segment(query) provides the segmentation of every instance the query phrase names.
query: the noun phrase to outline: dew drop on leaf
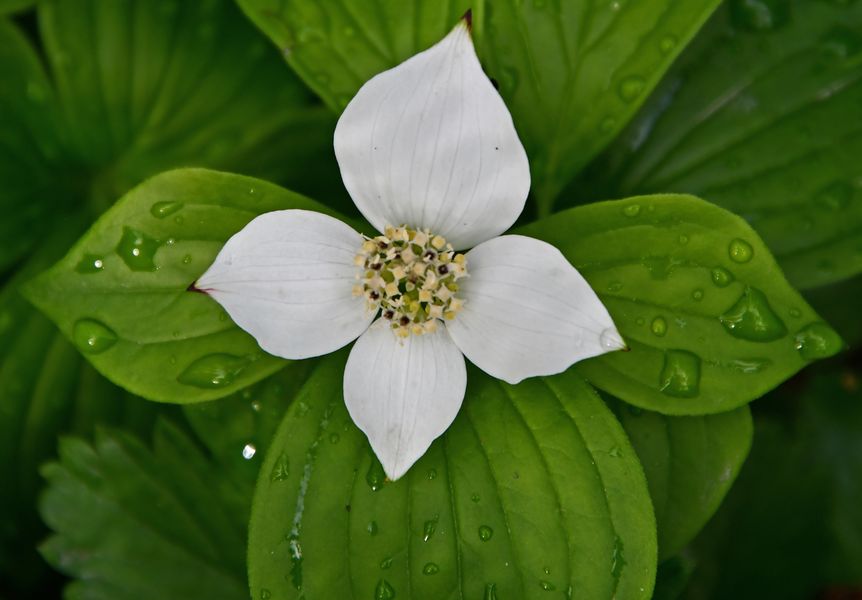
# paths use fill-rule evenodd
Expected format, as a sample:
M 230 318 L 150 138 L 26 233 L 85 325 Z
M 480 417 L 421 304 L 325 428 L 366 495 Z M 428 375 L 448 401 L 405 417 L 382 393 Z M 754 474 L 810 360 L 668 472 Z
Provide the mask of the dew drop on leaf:
M 77 264 L 75 268 L 76 272 L 84 274 L 89 274 L 101 272 L 104 268 L 104 261 L 102 257 L 92 254 L 85 254 Z
M 747 287 L 735 304 L 718 318 L 727 331 L 737 338 L 758 342 L 767 342 L 779 339 L 787 333 L 786 326 L 777 314 L 773 311 L 764 293 L 755 288 Z
M 623 214 L 629 217 L 633 217 L 637 216 L 640 212 L 640 204 L 631 204 L 626 206 L 622 210 Z
M 149 236 L 138 230 L 128 227 L 124 227 L 124 231 L 121 239 L 116 248 L 116 252 L 128 267 L 134 271 L 153 271 L 157 270 L 154 260 L 155 255 L 161 244 L 159 241 Z
M 158 202 L 152 205 L 150 209 L 151 216 L 161 219 L 177 212 L 183 207 L 182 203 L 174 201 L 164 201 L 162 202 Z
M 809 360 L 821 359 L 834 355 L 842 349 L 843 343 L 839 335 L 829 326 L 825 323 L 817 322 L 808 325 L 800 330 L 794 337 L 795 346 L 802 358 Z
M 432 519 L 428 520 L 424 522 L 423 531 L 423 541 L 428 542 L 433 536 L 435 532 L 438 521 L 438 517 L 436 516 Z
M 660 317 L 655 317 L 651 323 L 650 328 L 653 334 L 659 337 L 665 336 L 667 332 L 667 323 L 664 318 L 659 316 Z
M 199 358 L 190 364 L 176 379 L 181 383 L 196 387 L 208 389 L 215 389 L 225 387 L 233 383 L 250 362 L 249 358 L 222 353 L 216 353 Z
M 726 287 L 735 280 L 734 279 L 733 275 L 727 270 L 721 267 L 717 267 L 711 270 L 711 279 L 714 285 L 721 288 Z
M 629 76 L 622 80 L 619 86 L 619 94 L 622 100 L 626 102 L 631 102 L 638 98 L 644 89 L 645 85 L 645 82 L 643 78 L 639 76 Z
M 754 252 L 752 246 L 747 242 L 739 238 L 735 238 L 730 243 L 728 247 L 728 254 L 732 261 L 739 263 L 745 263 L 750 261 L 753 257 Z
M 556 589 L 554 585 L 550 582 L 546 580 L 541 580 L 540 583 L 541 588 L 545 591 L 553 591 Z
M 432 562 L 430 562 L 425 564 L 422 571 L 424 575 L 428 576 L 437 574 L 439 572 L 439 568 L 437 564 Z
M 98 354 L 104 352 L 113 346 L 118 339 L 116 333 L 106 325 L 94 319 L 81 319 L 75 323 L 73 330 L 73 339 L 77 347 L 83 352 L 89 354 Z
M 677 42 L 677 38 L 671 34 L 667 34 L 660 39 L 659 44 L 659 48 L 662 53 L 666 54 L 672 51 L 676 46 Z
M 493 535 L 493 531 L 491 527 L 485 525 L 481 525 L 478 530 L 479 537 L 481 541 L 489 541 Z
M 696 354 L 683 350 L 667 350 L 665 354 L 664 361 L 659 380 L 659 389 L 665 394 L 676 397 L 689 398 L 697 396 L 699 392 L 699 385 L 701 360 Z
M 377 491 L 382 488 L 386 478 L 386 476 L 382 466 L 378 459 L 374 457 L 365 477 L 366 482 L 372 491 Z
M 395 598 L 395 589 L 384 579 L 380 579 L 375 589 L 375 593 L 374 600 L 390 600 Z

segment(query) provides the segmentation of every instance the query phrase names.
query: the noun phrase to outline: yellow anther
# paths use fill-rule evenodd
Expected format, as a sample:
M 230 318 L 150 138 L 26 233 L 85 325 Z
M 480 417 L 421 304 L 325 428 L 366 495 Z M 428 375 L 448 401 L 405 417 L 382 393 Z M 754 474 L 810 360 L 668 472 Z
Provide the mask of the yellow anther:
M 431 241 L 431 245 L 438 250 L 440 250 L 446 246 L 446 239 L 441 236 L 436 234 Z

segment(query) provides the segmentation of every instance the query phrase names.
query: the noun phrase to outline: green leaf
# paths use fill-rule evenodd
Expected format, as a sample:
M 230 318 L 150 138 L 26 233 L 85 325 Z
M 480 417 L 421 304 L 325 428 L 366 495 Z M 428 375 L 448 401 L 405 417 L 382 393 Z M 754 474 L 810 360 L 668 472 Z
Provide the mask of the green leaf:
M 724 504 L 691 549 L 697 564 L 686 598 L 777 598 L 797 600 L 831 596 L 825 588 L 834 586 L 838 592 L 842 585 L 856 590 L 862 578 L 862 451 L 862 409 L 859 367 L 834 365 L 805 380 L 797 380 L 773 393 L 758 405 L 773 409 L 756 416 L 753 451 Z M 787 407 L 798 407 L 788 415 Z
M 591 388 L 574 373 L 508 386 L 471 368 L 465 405 L 451 427 L 399 482 L 387 482 L 362 433 L 351 422 L 343 403 L 341 387 L 344 358 L 344 353 L 320 361 L 279 428 L 261 470 L 250 522 L 249 571 L 253 598 L 348 597 L 406 598 L 547 598 L 552 590 L 560 597 L 611 598 L 650 598 L 656 566 L 655 528 L 643 472 L 620 425 Z
M 753 431 L 750 411 L 747 406 L 725 413 L 713 415 L 677 417 L 667 416 L 614 402 L 612 406 L 628 436 L 644 468 L 656 517 L 658 532 L 659 561 L 669 559 L 691 541 L 716 511 L 736 478 L 750 448 Z
M 228 491 L 219 487 L 221 473 L 180 430 L 164 421 L 157 427 L 152 451 L 135 438 L 119 432 L 99 432 L 93 445 L 75 437 L 61 440 L 60 462 L 47 465 L 42 471 L 49 484 L 39 506 L 45 521 L 56 533 L 40 547 L 47 560 L 58 569 L 78 579 L 66 589 L 66 597 L 99 600 L 148 600 L 154 598 L 203 598 L 225 600 L 244 600 L 248 598 L 244 574 L 245 512 L 237 509 Z
M 37 0 L 0 0 L 0 15 L 11 14 L 17 12 L 22 12 L 30 8 L 36 4 Z
M 0 19 L 0 96 L 0 216 L 0 272 L 4 271 L 32 247 L 45 230 L 53 199 L 63 190 L 63 173 L 52 169 L 52 161 L 57 158 L 58 146 L 56 127 L 55 100 L 51 86 L 35 51 L 17 27 L 4 20 Z
M 485 20 L 480 45 L 489 73 L 500 81 L 501 89 L 530 156 L 533 186 L 541 211 L 547 212 L 563 186 L 596 154 L 600 151 L 629 120 L 675 58 L 719 4 L 719 0 L 651 0 L 645 1 L 565 0 L 525 2 L 517 0 L 485 2 Z
M 609 311 L 632 351 L 611 353 L 577 364 L 576 369 L 601 389 L 629 403 L 666 414 L 701 414 L 727 411 L 755 399 L 815 359 L 834 355 L 843 345 L 837 334 L 826 325 L 782 276 L 765 245 L 745 221 L 720 208 L 688 195 L 655 195 L 594 204 L 572 209 L 520 229 L 521 233 L 542 239 L 558 247 L 589 282 Z
M 119 385 L 145 398 L 168 402 L 186 403 L 218 398 L 238 390 L 280 369 L 286 363 L 262 351 L 252 337 L 238 328 L 216 302 L 204 294 L 188 291 L 189 286 L 207 269 L 226 240 L 262 212 L 291 208 L 326 211 L 321 205 L 264 181 L 206 170 L 188 169 L 164 173 L 135 188 L 107 212 L 58 264 L 28 285 L 27 297 L 57 323 L 100 372 Z
M 469 0 L 438 0 L 431 2 L 392 0 L 377 0 L 372 6 L 361 0 L 331 0 L 323 3 L 312 0 L 296 0 L 289 2 L 274 0 L 238 0 L 239 4 L 250 18 L 274 41 L 290 65 L 308 85 L 335 111 L 340 113 L 362 84 L 376 74 L 390 68 L 439 41 L 476 2 Z
M 185 405 L 183 411 L 194 431 L 217 460 L 220 466 L 248 488 L 250 498 L 264 456 L 286 410 L 316 365 L 314 360 L 290 361 L 285 368 L 260 382 L 227 397 L 207 402 Z
M 184 2 L 180 0 L 115 2 L 93 0 L 47 0 L 39 4 L 39 24 L 65 117 L 66 132 L 72 158 L 84 169 L 98 171 L 91 187 L 99 206 L 106 207 L 135 184 L 160 171 L 181 166 L 199 166 L 236 171 L 288 183 L 302 183 L 326 165 L 326 177 L 336 176 L 331 151 L 332 118 L 305 90 L 230 1 Z
M 859 161 L 862 145 L 862 3 L 798 0 L 781 2 L 734 2 L 715 19 L 710 37 L 686 57 L 686 65 L 670 78 L 655 108 L 644 113 L 614 150 L 613 160 L 621 164 L 617 172 L 607 171 L 608 180 L 619 182 L 617 194 L 675 191 L 696 194 L 744 216 L 762 236 L 795 286 L 807 289 L 862 273 L 862 191 L 859 180 Z M 756 8 L 773 17 L 774 27 L 751 20 Z

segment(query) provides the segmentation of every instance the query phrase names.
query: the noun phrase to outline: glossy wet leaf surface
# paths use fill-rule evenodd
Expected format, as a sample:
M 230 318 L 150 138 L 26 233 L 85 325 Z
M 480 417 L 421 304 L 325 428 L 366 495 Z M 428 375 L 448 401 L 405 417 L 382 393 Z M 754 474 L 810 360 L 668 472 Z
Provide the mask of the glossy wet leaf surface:
M 111 380 L 141 396 L 160 401 L 186 403 L 226 396 L 282 368 L 284 361 L 263 352 L 253 338 L 238 328 L 216 302 L 204 294 L 187 290 L 191 284 L 207 269 L 225 241 L 260 213 L 287 208 L 322 209 L 316 202 L 259 180 L 211 171 L 190 169 L 164 173 L 133 190 L 102 217 L 62 260 L 28 286 L 28 297 L 50 317 L 96 367 Z
M 650 93 L 675 58 L 719 4 L 718 0 L 675 0 L 619 1 L 591 0 L 527 1 L 506 0 L 486 2 L 479 44 L 490 76 L 497 79 L 530 156 L 534 193 L 542 206 L 548 208 L 566 183 L 623 128 Z
M 152 449 L 134 437 L 118 431 L 99 432 L 93 444 L 78 438 L 65 438 L 60 444 L 60 460 L 42 469 L 49 486 L 40 503 L 41 514 L 54 533 L 41 547 L 41 552 L 53 566 L 79 579 L 66 588 L 66 597 L 114 600 L 140 600 L 156 598 L 210 598 L 222 600 L 242 600 L 248 598 L 244 574 L 245 524 L 246 513 L 230 484 L 225 483 L 217 467 L 207 459 L 186 435 L 175 426 L 162 421 L 156 429 Z
M 578 364 L 575 368 L 595 385 L 629 403 L 666 414 L 703 414 L 727 411 L 755 399 L 812 361 L 833 355 L 844 347 L 837 333 L 825 324 L 783 277 L 759 236 L 740 217 L 691 196 L 657 195 L 593 204 L 566 211 L 518 230 L 554 244 L 587 279 L 609 311 L 631 351 L 610 353 Z
M 844 279 L 862 271 L 862 194 L 859 156 L 862 150 L 862 5 L 855 2 L 800 0 L 789 2 L 735 2 L 717 15 L 706 38 L 684 57 L 684 66 L 671 75 L 653 104 L 614 147 L 610 159 L 617 171 L 599 165 L 614 194 L 658 192 L 691 192 L 744 216 L 762 236 L 794 286 L 808 288 Z M 774 18 L 756 17 L 757 9 Z
M 390 483 L 343 406 L 341 383 L 345 353 L 322 360 L 285 416 L 263 465 L 255 497 L 250 528 L 249 565 L 253 598 L 346 597 L 395 598 L 547 598 L 552 591 L 559 597 L 650 598 L 655 565 L 655 531 L 647 489 L 639 463 L 620 425 L 592 389 L 574 373 L 508 386 L 471 369 L 464 407 L 449 430 L 401 480 Z
M 731 487 L 748 454 L 753 431 L 750 410 L 745 406 L 730 412 L 701 416 L 667 416 L 629 406 L 619 402 L 610 404 L 625 430 L 644 468 L 656 516 L 658 532 L 659 560 L 665 560 L 673 556 L 692 540 L 715 512 Z

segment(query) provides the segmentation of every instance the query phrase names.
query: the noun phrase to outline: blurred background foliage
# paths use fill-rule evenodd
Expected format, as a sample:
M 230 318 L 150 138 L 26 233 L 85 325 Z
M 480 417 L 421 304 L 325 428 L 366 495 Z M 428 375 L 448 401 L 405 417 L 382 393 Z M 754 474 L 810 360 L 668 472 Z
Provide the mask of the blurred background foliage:
M 0 469 L 0 599 L 57 597 L 64 585 L 69 598 L 246 598 L 245 539 L 251 495 L 263 454 L 289 403 L 312 368 L 301 362 L 229 398 L 179 409 L 134 398 L 96 373 L 57 329 L 18 294 L 20 284 L 53 263 L 114 200 L 149 176 L 174 167 L 204 166 L 262 177 L 349 212 L 350 208 L 330 146 L 336 115 L 363 78 L 339 80 L 337 56 L 324 77 L 303 67 L 303 52 L 284 56 L 251 22 L 278 39 L 263 2 L 240 1 L 251 20 L 231 1 L 0 0 Z M 862 10 L 855 0 L 727 0 L 662 78 L 663 67 L 654 65 L 656 88 L 642 107 L 624 107 L 612 123 L 599 113 L 588 115 L 606 134 L 587 148 L 572 150 L 589 132 L 565 138 L 532 165 L 541 182 L 530 215 L 596 200 L 657 191 L 692 192 L 744 216 L 763 236 L 790 279 L 850 346 L 844 354 L 809 368 L 752 405 L 754 438 L 748 459 L 715 516 L 689 545 L 691 531 L 681 532 L 658 569 L 657 598 L 842 598 L 862 595 L 862 319 L 859 314 L 862 262 Z M 527 121 L 533 89 L 517 86 L 503 61 L 508 33 L 499 6 L 486 2 L 476 31 L 480 54 L 523 123 L 526 145 L 537 149 L 548 125 L 538 115 Z M 651 462 L 663 460 L 653 440 L 638 437 L 637 413 L 615 406 L 649 474 Z M 434 40 L 442 21 L 373 60 L 384 69 Z M 575 123 L 587 107 L 601 107 L 604 90 L 594 90 L 565 118 Z M 716 445 L 699 441 L 717 464 L 737 464 L 744 454 L 724 458 Z M 715 509 L 725 491 L 703 487 L 704 503 Z M 674 523 L 674 499 L 668 493 L 662 519 Z M 311 40 L 311 53 L 327 48 L 327 40 Z M 450 2 L 446 13 L 461 14 L 464 3 Z M 425 24 L 420 10 L 410 18 Z

